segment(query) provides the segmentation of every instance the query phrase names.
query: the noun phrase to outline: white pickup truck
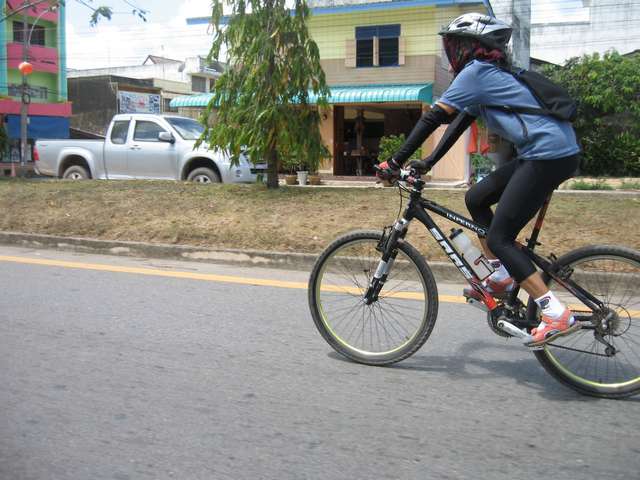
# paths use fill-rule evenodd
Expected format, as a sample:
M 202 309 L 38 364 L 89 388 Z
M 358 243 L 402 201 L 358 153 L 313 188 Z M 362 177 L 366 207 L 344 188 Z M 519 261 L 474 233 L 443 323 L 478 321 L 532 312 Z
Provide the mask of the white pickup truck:
M 202 148 L 194 149 L 195 142 L 201 135 L 203 128 L 197 121 L 185 117 L 148 114 L 119 114 L 112 119 L 105 140 L 37 140 L 34 158 L 36 172 L 43 175 L 72 179 L 161 179 L 186 180 L 206 183 L 255 182 L 258 173 L 266 173 L 266 165 L 252 165 L 245 156 L 241 156 L 239 165 L 232 166 L 228 153 Z

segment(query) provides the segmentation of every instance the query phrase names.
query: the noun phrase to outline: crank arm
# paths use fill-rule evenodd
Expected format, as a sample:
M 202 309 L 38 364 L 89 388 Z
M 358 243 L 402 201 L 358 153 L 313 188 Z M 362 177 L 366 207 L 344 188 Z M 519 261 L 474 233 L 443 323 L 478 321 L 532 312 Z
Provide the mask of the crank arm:
M 499 320 L 497 323 L 498 328 L 513 336 L 521 339 L 525 341 L 524 343 L 528 343 L 528 342 L 532 341 L 532 336 L 509 322 L 505 320 Z

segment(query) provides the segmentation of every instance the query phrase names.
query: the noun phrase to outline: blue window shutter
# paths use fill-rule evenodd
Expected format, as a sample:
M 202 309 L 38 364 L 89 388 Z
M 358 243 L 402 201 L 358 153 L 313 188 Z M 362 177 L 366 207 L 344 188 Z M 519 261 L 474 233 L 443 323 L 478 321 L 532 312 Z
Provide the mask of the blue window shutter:
M 377 29 L 378 31 L 376 36 L 381 38 L 400 37 L 400 24 L 396 25 L 392 25 L 378 26 Z
M 373 26 L 369 26 L 367 27 L 356 27 L 356 39 L 359 40 L 370 39 L 377 35 L 377 28 L 379 27 Z
M 396 24 L 392 25 L 372 26 L 356 27 L 356 39 L 359 40 L 370 39 L 374 37 L 387 38 L 400 36 L 401 28 L 401 24 Z

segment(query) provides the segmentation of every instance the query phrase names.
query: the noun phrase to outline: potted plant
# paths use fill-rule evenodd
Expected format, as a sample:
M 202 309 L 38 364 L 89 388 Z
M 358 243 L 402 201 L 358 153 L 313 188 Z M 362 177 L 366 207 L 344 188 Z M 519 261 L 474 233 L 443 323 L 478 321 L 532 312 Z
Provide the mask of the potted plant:
M 316 172 L 312 172 L 310 173 L 308 178 L 310 186 L 311 185 L 321 185 L 321 178 L 317 171 Z
M 330 152 L 323 144 L 319 155 L 306 155 L 299 161 L 300 168 L 298 172 L 298 180 L 301 185 L 305 185 L 308 181 L 312 185 L 317 185 L 321 184 L 321 179 L 318 173 L 321 158 L 326 158 L 330 157 Z
M 280 152 L 280 164 L 285 173 L 284 177 L 286 185 L 295 185 L 297 182 L 296 170 L 298 169 L 298 164 L 292 156 L 283 154 L 284 153 Z
M 297 172 L 297 180 L 299 185 L 306 185 L 307 183 L 308 175 L 308 171 L 303 168 L 306 168 L 302 165 L 299 165 L 299 169 Z
M 394 153 L 405 143 L 405 134 L 400 134 L 398 135 L 392 135 L 384 136 L 380 139 L 379 148 L 378 162 L 383 162 L 389 160 Z M 413 160 L 420 160 L 420 149 L 417 149 L 406 162 L 407 164 Z M 431 181 L 431 175 L 425 175 L 422 180 Z

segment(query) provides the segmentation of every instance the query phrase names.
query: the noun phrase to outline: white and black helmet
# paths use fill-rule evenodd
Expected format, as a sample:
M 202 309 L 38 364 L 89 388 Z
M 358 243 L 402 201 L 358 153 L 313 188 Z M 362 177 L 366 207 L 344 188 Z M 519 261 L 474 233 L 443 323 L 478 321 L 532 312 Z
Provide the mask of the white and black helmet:
M 458 17 L 438 33 L 441 35 L 447 37 L 451 36 L 464 37 L 475 39 L 488 46 L 494 48 L 504 51 L 511 37 L 512 29 L 509 25 L 489 15 L 478 13 L 467 13 Z

